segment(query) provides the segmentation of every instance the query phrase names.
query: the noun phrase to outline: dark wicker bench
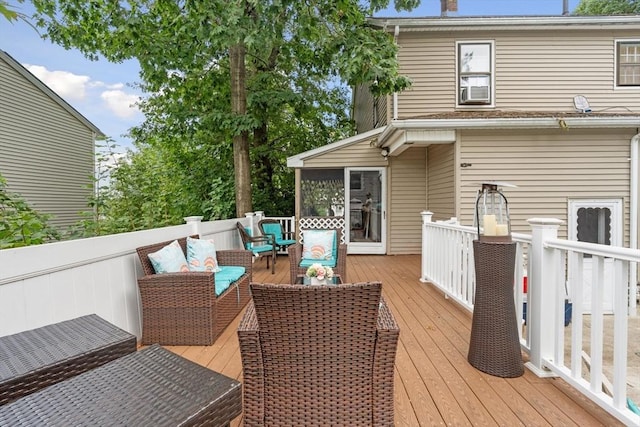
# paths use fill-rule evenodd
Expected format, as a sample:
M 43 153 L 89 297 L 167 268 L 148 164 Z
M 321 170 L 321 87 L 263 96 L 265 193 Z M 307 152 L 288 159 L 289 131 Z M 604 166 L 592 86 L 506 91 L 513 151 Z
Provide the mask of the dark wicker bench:
M 94 368 L 137 350 L 136 337 L 93 314 L 0 338 L 0 406 L 46 387 Z
M 157 345 L 149 347 L 32 394 L 0 408 L 0 425 L 5 426 L 173 426 L 225 426 L 242 413 L 242 390 L 239 382 L 183 358 Z

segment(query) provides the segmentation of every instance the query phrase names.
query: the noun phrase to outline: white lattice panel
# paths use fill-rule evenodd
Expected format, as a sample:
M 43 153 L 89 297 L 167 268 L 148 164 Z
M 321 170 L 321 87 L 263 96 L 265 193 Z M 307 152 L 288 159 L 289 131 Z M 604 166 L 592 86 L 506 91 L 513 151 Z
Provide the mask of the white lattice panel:
M 306 229 L 316 229 L 320 230 L 329 229 L 341 229 L 341 244 L 345 244 L 345 224 L 344 217 L 303 217 L 299 219 L 299 225 L 298 229 L 302 231 Z M 301 244 L 303 242 L 300 240 Z M 302 236 L 299 237 L 302 239 Z

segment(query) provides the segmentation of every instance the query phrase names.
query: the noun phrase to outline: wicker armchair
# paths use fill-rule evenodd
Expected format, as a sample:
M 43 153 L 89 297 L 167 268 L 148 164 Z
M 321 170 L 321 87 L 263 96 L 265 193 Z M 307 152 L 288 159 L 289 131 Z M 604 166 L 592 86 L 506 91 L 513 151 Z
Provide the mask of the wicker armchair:
M 237 221 L 236 226 L 238 230 L 244 247 L 252 252 L 256 257 L 260 258 L 265 257 L 267 268 L 269 268 L 269 258 L 272 258 L 271 273 L 275 274 L 276 252 L 276 245 L 274 241 L 274 237 L 272 235 L 252 236 L 248 232 L 246 227 L 241 223 Z
M 250 284 L 253 298 L 238 328 L 238 334 L 243 370 L 243 396 L 244 422 L 246 426 L 287 425 L 393 426 L 394 421 L 394 366 L 399 330 L 394 318 L 381 296 L 381 282 L 321 286 Z
M 271 218 L 267 218 L 259 221 L 258 226 L 263 235 L 271 235 L 274 239 L 277 250 L 285 250 L 290 246 L 296 243 L 295 236 L 295 232 L 287 232 L 283 230 L 282 224 L 278 220 Z
M 306 273 L 307 267 L 300 266 L 303 250 L 303 243 L 298 243 L 288 247 L 288 253 L 290 265 L 290 283 L 297 283 L 297 278 Z M 336 264 L 333 268 L 334 273 L 340 275 L 342 283 L 347 283 L 347 245 L 341 243 L 341 229 L 336 229 L 337 249 L 337 255 Z M 305 230 L 301 230 L 302 239 L 304 240 L 304 234 Z
M 171 241 L 167 241 L 137 248 L 144 275 L 138 279 L 138 283 L 142 308 L 142 344 L 183 345 L 211 345 L 220 334 L 238 314 L 250 299 L 249 287 L 252 277 L 252 252 L 244 250 L 217 250 L 218 264 L 222 266 L 243 266 L 246 272 L 217 297 L 215 291 L 215 273 L 207 272 L 189 272 L 156 274 L 147 254 L 160 250 Z M 186 237 L 177 240 L 186 253 Z

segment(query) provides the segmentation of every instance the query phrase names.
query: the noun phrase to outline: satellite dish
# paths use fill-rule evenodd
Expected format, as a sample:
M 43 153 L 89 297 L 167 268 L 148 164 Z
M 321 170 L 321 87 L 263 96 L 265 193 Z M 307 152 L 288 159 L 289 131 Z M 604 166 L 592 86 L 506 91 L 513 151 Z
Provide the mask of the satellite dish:
M 574 95 L 574 105 L 576 109 L 577 110 L 583 113 L 587 113 L 591 112 L 591 109 L 589 105 L 588 101 L 585 96 L 580 95 L 576 95 L 575 97 Z

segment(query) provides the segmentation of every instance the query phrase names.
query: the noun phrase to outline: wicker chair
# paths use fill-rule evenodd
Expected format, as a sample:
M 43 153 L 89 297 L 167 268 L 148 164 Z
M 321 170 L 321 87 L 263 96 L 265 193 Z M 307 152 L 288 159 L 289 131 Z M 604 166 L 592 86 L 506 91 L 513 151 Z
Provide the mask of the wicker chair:
M 260 258 L 265 257 L 266 259 L 267 268 L 269 268 L 269 258 L 273 259 L 270 273 L 275 274 L 276 250 L 276 245 L 272 235 L 251 236 L 243 224 L 237 221 L 236 226 L 239 232 L 244 247 L 252 252 L 256 257 Z
M 222 266 L 243 266 L 246 272 L 217 297 L 215 291 L 215 273 L 207 272 L 189 272 L 156 274 L 148 256 L 171 242 L 167 241 L 137 248 L 144 275 L 138 281 L 142 310 L 142 344 L 183 345 L 211 345 L 220 334 L 238 314 L 250 299 L 249 287 L 252 277 L 252 252 L 244 250 L 216 250 L 218 263 Z M 177 240 L 186 253 L 186 237 Z
M 290 246 L 296 243 L 294 232 L 285 232 L 280 221 L 272 218 L 266 218 L 268 219 L 263 219 L 258 222 L 258 227 L 263 235 L 273 235 L 277 250 L 285 250 Z
M 399 330 L 394 318 L 381 295 L 381 282 L 321 286 L 251 284 L 252 299 L 238 328 L 238 334 L 243 370 L 243 396 L 244 422 L 246 426 L 320 425 L 361 426 L 392 426 L 394 422 L 394 366 Z
M 290 265 L 290 283 L 298 283 L 298 278 L 306 273 L 307 267 L 301 267 L 300 264 L 302 259 L 303 247 L 303 243 L 297 243 L 297 244 L 289 246 L 288 253 Z M 341 243 L 341 229 L 336 229 L 337 249 L 337 255 L 336 264 L 333 268 L 334 273 L 340 275 L 342 283 L 347 283 L 347 245 Z M 300 230 L 303 240 L 305 230 Z

